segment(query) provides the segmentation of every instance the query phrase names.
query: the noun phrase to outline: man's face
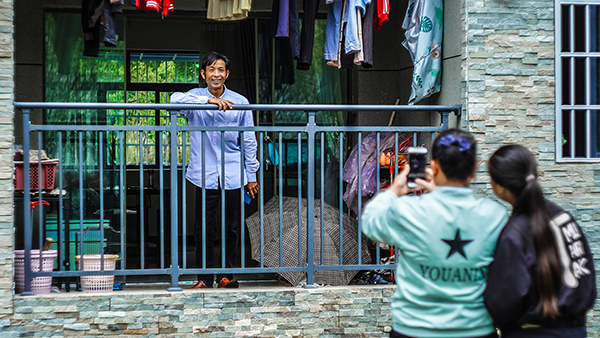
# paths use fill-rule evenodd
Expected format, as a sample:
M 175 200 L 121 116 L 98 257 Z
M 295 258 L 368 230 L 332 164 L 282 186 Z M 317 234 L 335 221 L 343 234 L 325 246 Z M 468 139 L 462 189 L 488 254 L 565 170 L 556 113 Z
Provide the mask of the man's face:
M 201 70 L 201 75 L 207 84 L 209 90 L 216 91 L 220 91 L 223 87 L 225 81 L 229 75 L 229 70 L 226 69 L 226 65 L 223 60 L 219 59 L 212 64 Z

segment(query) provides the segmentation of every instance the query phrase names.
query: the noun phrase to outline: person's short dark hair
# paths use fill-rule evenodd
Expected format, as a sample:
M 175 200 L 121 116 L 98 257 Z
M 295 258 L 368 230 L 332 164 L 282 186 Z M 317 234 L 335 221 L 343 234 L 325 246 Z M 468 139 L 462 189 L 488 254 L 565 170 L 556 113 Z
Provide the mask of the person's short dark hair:
M 203 57 L 201 65 L 202 67 L 201 69 L 206 71 L 206 67 L 210 66 L 219 60 L 223 60 L 225 64 L 225 70 L 229 70 L 230 66 L 230 62 L 228 58 L 224 55 L 213 51 L 209 53 Z
M 437 161 L 447 178 L 451 180 L 464 181 L 473 173 L 476 167 L 476 154 L 477 150 L 475 138 L 470 134 L 464 131 L 457 129 L 449 129 L 439 133 L 434 141 L 432 149 L 432 160 Z

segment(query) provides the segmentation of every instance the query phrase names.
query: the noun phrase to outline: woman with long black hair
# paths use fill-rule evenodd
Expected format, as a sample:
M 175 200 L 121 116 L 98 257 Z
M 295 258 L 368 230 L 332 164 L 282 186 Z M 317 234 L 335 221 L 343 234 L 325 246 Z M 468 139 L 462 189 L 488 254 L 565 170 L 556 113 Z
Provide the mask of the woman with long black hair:
M 495 324 L 501 331 L 503 338 L 528 337 L 586 337 L 586 313 L 594 304 L 596 297 L 596 285 L 593 259 L 586 239 L 580 227 L 570 214 L 544 197 L 542 189 L 537 179 L 537 163 L 532 153 L 520 145 L 508 145 L 498 149 L 489 160 L 488 168 L 493 189 L 496 195 L 513 206 L 513 212 L 499 237 L 494 255 L 494 260 L 489 269 L 486 289 L 484 293 L 484 303 Z

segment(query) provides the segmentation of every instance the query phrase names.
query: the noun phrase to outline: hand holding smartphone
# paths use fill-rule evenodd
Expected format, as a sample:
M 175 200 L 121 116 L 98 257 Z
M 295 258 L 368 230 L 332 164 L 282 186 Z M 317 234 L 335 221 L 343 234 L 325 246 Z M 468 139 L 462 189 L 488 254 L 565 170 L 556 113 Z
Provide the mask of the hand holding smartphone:
M 427 149 L 423 147 L 409 147 L 407 150 L 407 163 L 410 167 L 410 171 L 408 175 L 407 184 L 408 188 L 416 188 L 420 186 L 413 181 L 417 178 L 425 179 L 426 177 L 425 169 L 427 165 Z

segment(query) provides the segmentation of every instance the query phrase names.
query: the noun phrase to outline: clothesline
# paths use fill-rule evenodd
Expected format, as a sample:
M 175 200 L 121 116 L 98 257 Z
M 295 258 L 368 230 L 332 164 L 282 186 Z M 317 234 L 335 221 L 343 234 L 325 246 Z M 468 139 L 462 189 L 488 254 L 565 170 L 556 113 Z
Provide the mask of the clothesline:
M 373 28 L 378 31 L 389 20 L 390 8 L 390 0 L 325 0 L 328 6 L 327 21 L 323 56 L 327 65 L 340 68 L 352 68 L 355 64 L 369 69 L 374 66 L 373 55 Z M 405 30 L 405 40 L 401 43 L 410 53 L 414 66 L 409 104 L 413 104 L 440 91 L 441 71 L 441 45 L 443 29 L 443 0 L 409 0 L 407 11 L 402 25 Z M 273 0 L 271 15 L 271 37 L 286 41 L 281 48 L 290 48 L 289 54 L 296 62 L 296 68 L 302 70 L 311 69 L 315 34 L 315 23 L 320 0 L 304 0 L 301 32 L 297 0 Z M 83 56 L 98 56 L 100 37 L 100 26 L 104 27 L 104 45 L 116 47 L 116 15 L 123 12 L 124 0 L 82 0 L 82 25 L 85 43 Z M 251 10 L 252 0 L 208 0 L 207 18 L 218 21 L 229 21 L 246 19 Z M 130 5 L 142 11 L 155 11 L 165 16 L 175 9 L 173 0 L 127 0 Z

